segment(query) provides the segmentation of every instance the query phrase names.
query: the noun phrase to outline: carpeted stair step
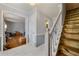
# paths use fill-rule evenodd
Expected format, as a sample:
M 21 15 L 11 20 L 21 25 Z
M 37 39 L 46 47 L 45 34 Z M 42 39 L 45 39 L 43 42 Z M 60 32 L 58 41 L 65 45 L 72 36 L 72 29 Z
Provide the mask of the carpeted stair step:
M 64 29 L 64 32 L 67 33 L 74 34 L 78 34 L 79 36 L 79 28 L 74 29 L 70 28 L 68 28 Z
M 79 53 L 79 49 L 71 47 L 71 46 L 64 45 L 61 47 L 65 47 L 63 48 L 68 49 L 74 52 Z
M 66 17 L 72 16 L 79 15 L 79 12 L 74 12 L 76 13 L 66 14 Z
M 74 21 L 68 21 L 64 23 L 66 24 L 79 24 L 79 19 Z
M 75 8 L 77 9 L 68 10 L 66 11 L 66 15 L 70 15 L 79 13 L 79 8 Z
M 73 16 L 74 15 L 67 15 L 67 17 L 64 17 L 67 19 L 79 17 L 79 13 Z
M 73 17 L 75 18 L 69 17 L 71 18 L 65 19 L 66 22 L 70 21 L 74 21 L 79 20 L 79 17 Z
M 75 34 L 72 34 L 64 33 L 63 36 L 70 39 L 74 39 L 79 40 L 79 35 Z
M 68 51 L 62 46 L 61 50 L 62 54 L 64 54 L 68 56 L 72 56 L 74 55 L 68 52 L 70 51 Z
M 61 51 L 62 49 L 62 53 L 68 56 L 79 56 L 79 52 L 78 54 L 79 50 L 75 50 L 74 52 L 74 48 L 66 46 L 62 46 Z M 72 48 L 72 49 L 71 50 L 71 48 Z
M 64 41 L 63 45 L 66 45 L 73 48 L 78 49 L 79 49 L 79 41 L 76 41 L 63 39 L 63 43 Z
M 74 41 L 78 42 L 79 40 L 77 39 L 71 39 L 64 36 L 61 38 L 63 39 L 62 42 L 64 44 L 63 40 L 65 39 L 68 40 Z
M 64 28 L 69 28 L 69 29 L 71 28 L 74 29 L 72 28 L 77 29 L 79 28 L 79 24 L 66 24 L 65 23 Z

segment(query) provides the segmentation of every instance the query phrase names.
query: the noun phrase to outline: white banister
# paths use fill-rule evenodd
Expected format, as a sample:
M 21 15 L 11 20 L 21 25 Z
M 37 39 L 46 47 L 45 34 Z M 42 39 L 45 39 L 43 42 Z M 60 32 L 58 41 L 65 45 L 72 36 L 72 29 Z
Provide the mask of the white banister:
M 60 10 L 57 17 L 56 18 L 54 23 L 51 28 L 49 32 L 49 34 L 51 34 L 54 28 L 54 27 L 58 20 L 60 15 L 61 15 L 61 10 Z
M 53 45 L 53 50 L 55 45 L 55 40 L 53 38 L 54 32 L 53 34 L 55 26 L 59 24 L 56 23 L 58 23 L 60 18 L 61 12 L 63 10 L 60 10 L 57 17 L 56 18 L 54 23 L 51 28 L 50 30 L 47 26 L 47 31 L 48 39 L 47 37 L 48 41 L 48 56 L 52 56 L 52 47 Z M 53 40 L 53 41 L 52 42 L 52 40 Z M 52 43 L 53 43 L 53 44 L 52 45 Z M 54 53 L 54 55 L 55 55 L 55 54 Z

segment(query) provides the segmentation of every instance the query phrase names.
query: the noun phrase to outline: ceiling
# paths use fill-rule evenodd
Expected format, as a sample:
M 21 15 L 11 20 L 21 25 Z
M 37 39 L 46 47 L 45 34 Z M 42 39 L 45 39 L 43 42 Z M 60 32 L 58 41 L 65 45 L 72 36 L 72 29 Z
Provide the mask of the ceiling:
M 17 9 L 22 11 L 26 11 L 26 12 L 32 9 L 32 8 L 29 3 L 5 3 L 2 5 L 4 5 Z
M 4 20 L 12 22 L 25 22 L 25 18 L 12 13 L 6 12 L 4 14 Z
M 33 8 L 37 7 L 35 8 L 38 8 L 38 10 L 47 16 L 51 18 L 56 17 L 58 15 L 60 3 L 39 3 L 34 6 L 33 6 L 28 3 L 3 3 L 3 5 L 10 7 L 23 12 L 27 14 L 28 16 L 33 9 Z
M 60 4 L 58 3 L 42 3 L 37 5 L 38 9 L 39 10 L 44 14 L 52 18 L 55 17 L 57 17 L 58 13 L 60 8 L 59 9 Z

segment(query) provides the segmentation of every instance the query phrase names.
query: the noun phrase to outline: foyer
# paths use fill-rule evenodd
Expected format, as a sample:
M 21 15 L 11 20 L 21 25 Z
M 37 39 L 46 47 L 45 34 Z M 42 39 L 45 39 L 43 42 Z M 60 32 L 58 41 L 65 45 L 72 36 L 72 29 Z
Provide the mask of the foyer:
M 60 3 L 40 3 L 36 4 L 24 3 L 2 3 L 4 4 L 0 4 L 0 55 L 6 55 L 10 56 L 15 55 L 16 57 L 16 55 L 20 56 L 18 55 L 31 56 L 48 56 L 49 52 L 48 39 L 48 29 L 47 31 L 48 27 L 50 29 L 50 33 L 52 33 L 52 31 L 55 21 L 56 23 L 57 16 L 60 20 L 58 21 L 61 22 L 62 14 L 61 15 L 60 12 L 62 8 L 62 4 Z M 6 29 L 8 33 L 9 32 L 13 34 L 14 33 L 17 31 L 21 33 L 23 37 L 27 38 L 26 39 L 26 43 L 22 45 L 18 46 L 15 45 L 16 47 L 11 48 L 12 46 L 11 47 L 12 43 L 10 42 L 13 42 L 12 39 L 10 39 L 9 44 L 10 46 L 8 47 L 12 49 L 7 49 L 3 46 L 7 44 L 5 37 L 6 37 L 5 33 Z M 53 55 L 57 54 L 55 53 L 56 51 L 53 52 L 52 49 L 53 51 L 53 46 L 49 46 L 52 48 L 51 52 L 52 50 L 51 54 Z M 60 16 L 58 15 L 60 14 Z

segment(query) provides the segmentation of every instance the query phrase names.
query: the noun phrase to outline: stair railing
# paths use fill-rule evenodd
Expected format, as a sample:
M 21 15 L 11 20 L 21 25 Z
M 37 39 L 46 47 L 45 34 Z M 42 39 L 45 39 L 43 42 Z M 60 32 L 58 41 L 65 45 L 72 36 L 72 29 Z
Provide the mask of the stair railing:
M 57 42 L 59 41 L 61 32 L 62 32 L 62 25 L 61 27 L 62 23 L 62 14 L 61 9 L 56 19 L 55 20 L 55 21 L 52 26 L 50 30 L 48 27 L 47 31 L 48 31 L 47 35 L 48 33 L 48 56 L 56 55 L 58 44 Z M 56 37 L 55 38 L 55 36 L 56 36 Z

